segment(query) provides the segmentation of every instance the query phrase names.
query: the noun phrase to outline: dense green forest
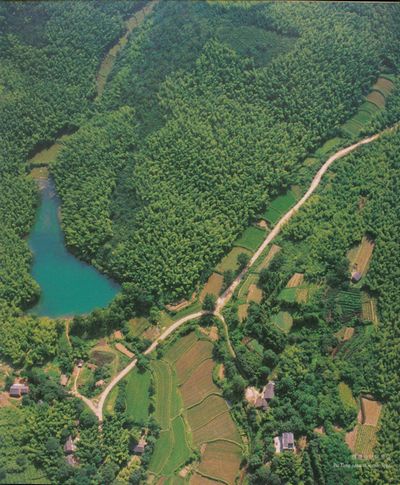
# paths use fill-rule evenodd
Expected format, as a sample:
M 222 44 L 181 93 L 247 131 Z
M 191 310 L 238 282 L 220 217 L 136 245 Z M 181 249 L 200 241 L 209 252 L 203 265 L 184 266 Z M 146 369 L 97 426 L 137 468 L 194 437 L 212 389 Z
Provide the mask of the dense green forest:
M 102 96 L 97 96 L 96 77 L 102 58 L 124 31 L 123 21 L 147 2 L 137 1 L 0 2 L 0 350 L 4 391 L 18 377 L 27 378 L 31 391 L 20 403 L 0 409 L 0 483 L 144 483 L 147 465 L 160 427 L 153 421 L 146 422 L 149 445 L 139 470 L 130 455 L 145 425 L 131 420 L 117 392 L 114 415 L 107 415 L 100 431 L 95 416 L 61 386 L 55 369 L 70 374 L 77 359 L 88 359 L 93 343 L 118 328 L 127 329 L 131 318 L 145 313 L 156 322 L 162 305 L 189 296 L 205 280 L 242 231 L 265 210 L 272 199 L 295 183 L 305 186 L 316 170 L 303 162 L 327 140 L 341 133 L 340 126 L 355 113 L 381 72 L 399 77 L 400 8 L 394 4 L 186 1 L 161 0 L 131 36 L 116 60 Z M 228 353 L 222 330 L 215 346 L 215 359 L 226 365 L 222 389 L 235 420 L 250 438 L 244 462 L 250 484 L 394 484 L 400 475 L 398 414 L 399 288 L 399 131 L 392 131 L 373 144 L 335 163 L 331 174 L 278 238 L 283 250 L 260 275 L 259 284 L 264 296 L 260 304 L 252 304 L 245 322 L 239 322 L 235 298 L 225 312 L 236 359 Z M 72 253 L 122 282 L 122 291 L 108 308 L 73 320 L 68 339 L 64 322 L 24 314 L 41 293 L 30 273 L 32 256 L 25 239 L 32 226 L 39 198 L 28 160 L 63 133 L 72 133 L 50 170 L 62 201 L 61 218 L 67 244 Z M 338 386 L 344 383 L 356 397 L 368 392 L 385 405 L 373 461 L 354 460 L 342 437 L 356 422 L 356 410 L 342 401 Z M 346 253 L 366 235 L 376 243 L 369 272 L 358 288 L 351 286 Z M 245 404 L 242 393 L 247 385 L 262 387 L 271 376 L 276 380 L 276 397 L 264 416 Z M 319 290 L 304 304 L 282 300 L 282 290 L 294 272 L 305 273 L 306 282 Z M 373 133 L 400 121 L 400 91 L 398 82 L 385 107 L 364 130 Z M 274 455 L 273 436 L 289 430 L 307 442 L 302 453 Z M 374 326 L 359 317 L 362 291 L 378 300 L 379 325 Z M 68 436 L 80 437 L 76 455 L 81 466 L 67 466 L 63 447 Z M 151 341 L 130 335 L 126 343 L 139 357 L 139 368 L 147 368 L 147 357 L 139 355 Z M 291 331 L 282 331 L 276 323 L 277 314 L 290 311 L 294 317 Z M 346 325 L 356 328 L 352 339 L 339 348 L 337 333 Z M 206 296 L 202 307 L 213 309 L 215 300 Z M 259 347 L 258 353 L 246 344 L 247 340 Z
M 85 176 L 81 181 L 72 164 L 80 163 L 92 180 L 90 191 L 99 192 L 97 172 L 110 165 L 106 159 L 94 167 L 86 157 L 86 151 L 78 152 L 73 141 L 63 152 L 54 170 L 58 187 L 64 201 L 63 220 L 68 246 L 120 280 L 133 282 L 157 301 L 166 302 L 190 295 L 198 282 L 202 281 L 249 221 L 266 206 L 272 196 L 297 180 L 304 159 L 325 139 L 335 134 L 338 128 L 356 109 L 376 78 L 380 68 L 394 68 L 393 56 L 386 55 L 393 50 L 393 15 L 399 15 L 396 8 L 369 10 L 345 8 L 333 4 L 302 5 L 298 12 L 284 4 L 269 5 L 259 4 L 243 10 L 218 4 L 199 2 L 160 2 L 154 13 L 135 34 L 117 62 L 99 109 L 108 110 L 127 104 L 135 109 L 139 143 L 133 152 L 127 149 L 124 166 L 111 178 L 116 184 L 114 191 L 103 193 L 102 199 L 108 194 L 107 211 L 93 212 L 95 206 L 84 195 L 89 189 Z M 290 34 L 291 42 L 282 42 L 280 51 L 260 65 L 260 55 L 256 48 L 243 52 L 223 35 L 214 35 L 213 27 L 216 21 L 223 26 L 230 25 L 233 39 L 239 20 L 257 33 L 260 29 L 274 28 L 274 35 Z M 79 209 L 68 204 L 68 199 L 84 200 Z M 289 8 L 287 29 L 280 25 Z M 98 231 L 90 222 L 98 216 Z M 88 248 L 86 234 L 91 234 L 90 254 Z M 175 42 L 185 35 L 188 42 Z M 75 139 L 84 137 L 83 128 Z M 109 228 L 105 242 L 104 226 Z M 110 130 L 114 121 L 109 117 Z

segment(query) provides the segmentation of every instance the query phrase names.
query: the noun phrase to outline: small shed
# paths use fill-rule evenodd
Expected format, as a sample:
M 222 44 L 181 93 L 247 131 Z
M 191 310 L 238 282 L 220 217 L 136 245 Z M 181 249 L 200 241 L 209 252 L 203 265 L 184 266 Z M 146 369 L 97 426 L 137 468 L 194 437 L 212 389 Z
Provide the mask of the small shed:
M 268 401 L 269 401 L 275 397 L 275 393 L 274 390 L 275 386 L 275 382 L 273 381 L 269 381 L 267 385 L 264 387 L 263 394 L 263 398 Z
M 75 453 L 76 449 L 77 449 L 76 444 L 75 445 L 73 438 L 72 440 L 72 436 L 69 436 L 66 441 L 64 446 L 64 450 L 65 454 L 71 454 Z
M 105 385 L 105 381 L 106 380 L 102 379 L 100 380 L 95 383 L 95 387 L 101 387 Z
M 18 398 L 29 393 L 29 386 L 25 384 L 19 383 L 14 383 L 14 384 L 10 386 L 9 393 L 10 397 L 14 397 Z
M 360 271 L 356 271 L 352 273 L 351 278 L 352 282 L 356 283 L 361 280 L 362 276 L 362 273 Z
M 145 450 L 147 443 L 144 436 L 142 436 L 137 444 L 133 449 L 133 452 L 139 454 L 143 454 Z
M 291 432 L 283 432 L 281 436 L 281 440 L 282 450 L 295 450 L 294 438 L 294 434 Z
M 60 385 L 61 385 L 65 387 L 68 383 L 68 379 L 69 379 L 67 375 L 63 374 L 60 377 Z
M 65 456 L 65 459 L 66 461 L 69 465 L 74 467 L 77 466 L 78 463 L 76 458 L 73 454 L 69 454 Z

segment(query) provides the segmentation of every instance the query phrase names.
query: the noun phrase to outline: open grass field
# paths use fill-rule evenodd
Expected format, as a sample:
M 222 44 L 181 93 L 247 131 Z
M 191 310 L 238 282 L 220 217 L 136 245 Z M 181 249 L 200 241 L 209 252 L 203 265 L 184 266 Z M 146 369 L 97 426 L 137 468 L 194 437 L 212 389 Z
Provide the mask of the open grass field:
M 199 365 L 206 360 L 211 358 L 212 353 L 213 345 L 210 341 L 204 340 L 199 340 L 193 347 L 190 352 L 187 352 L 179 358 L 175 365 L 176 370 L 179 384 L 181 384 L 185 382 Z
M 284 302 L 291 303 L 295 302 L 297 299 L 297 289 L 295 288 L 283 288 L 279 294 L 278 297 L 279 300 Z
M 295 204 L 297 200 L 296 196 L 292 190 L 288 190 L 286 193 L 277 197 L 270 203 L 263 216 L 270 224 L 275 224 L 282 216 L 285 213 Z
M 377 401 L 363 397 L 361 399 L 361 407 L 363 420 L 363 424 L 367 425 L 376 426 L 378 425 L 379 420 L 382 408 L 382 405 Z
M 212 372 L 214 367 L 214 363 L 212 359 L 208 359 L 200 364 L 196 369 L 181 387 L 182 395 L 185 407 L 189 407 L 201 401 L 206 395 L 213 393 L 218 393 L 220 392 L 218 388 L 214 383 L 212 377 Z
M 207 424 L 211 420 L 219 415 L 228 412 L 228 407 L 225 401 L 218 395 L 208 395 L 202 402 L 192 407 L 187 410 L 187 415 L 190 426 L 193 431 Z
M 7 474 L 5 480 L 0 482 L 6 484 L 30 484 L 35 485 L 33 484 L 43 485 L 51 483 L 46 477 L 43 473 L 38 470 L 32 465 L 29 465 L 22 473 L 17 473 Z
M 286 288 L 294 288 L 302 285 L 304 278 L 304 274 L 302 273 L 294 273 L 288 282 L 286 286 Z
M 293 323 L 293 319 L 289 312 L 284 311 L 280 311 L 280 312 L 272 317 L 272 322 L 276 324 L 283 332 L 287 333 L 291 330 Z
M 234 246 L 244 247 L 250 251 L 255 252 L 261 244 L 265 238 L 266 234 L 266 231 L 254 226 L 249 226 L 244 232 L 234 243 Z
M 145 318 L 141 317 L 137 317 L 135 318 L 130 320 L 129 323 L 129 330 L 130 334 L 134 337 L 138 337 L 150 326 L 150 322 Z
M 199 299 L 202 303 L 207 294 L 211 294 L 217 297 L 220 295 L 223 285 L 223 277 L 221 274 L 213 272 L 207 281 L 200 294 Z
M 377 440 L 376 435 L 377 429 L 375 426 L 363 425 L 358 425 L 355 439 L 354 452 L 355 454 L 360 455 L 364 458 L 369 459 L 373 457 L 373 450 Z
M 219 440 L 208 444 L 207 443 L 199 468 L 199 472 L 207 474 L 207 476 L 214 477 L 227 483 L 231 484 L 235 483 L 235 479 L 238 473 L 241 460 L 241 451 L 240 447 L 233 443 L 226 441 Z M 221 462 L 225 465 L 221 467 Z
M 217 416 L 201 427 L 193 431 L 193 437 L 194 443 L 198 446 L 206 442 L 218 439 L 224 439 L 231 440 L 239 444 L 241 440 L 240 436 L 228 410 L 224 413 Z
M 221 260 L 221 262 L 217 265 L 216 270 L 217 272 L 222 273 L 228 270 L 231 270 L 235 272 L 238 271 L 239 266 L 237 260 L 238 254 L 245 253 L 251 258 L 252 252 L 245 248 L 236 246 Z
M 318 156 L 324 157 L 334 151 L 336 151 L 336 149 L 344 140 L 339 137 L 335 137 L 325 142 L 315 153 Z
M 151 372 L 147 371 L 141 374 L 136 368 L 127 376 L 126 397 L 126 407 L 128 415 L 133 419 L 138 422 L 144 421 L 148 418 L 150 401 L 149 392 L 151 381 Z
M 354 397 L 350 388 L 346 383 L 342 382 L 340 382 L 338 386 L 339 395 L 342 401 L 346 406 L 351 407 L 355 409 L 357 409 L 357 403 Z

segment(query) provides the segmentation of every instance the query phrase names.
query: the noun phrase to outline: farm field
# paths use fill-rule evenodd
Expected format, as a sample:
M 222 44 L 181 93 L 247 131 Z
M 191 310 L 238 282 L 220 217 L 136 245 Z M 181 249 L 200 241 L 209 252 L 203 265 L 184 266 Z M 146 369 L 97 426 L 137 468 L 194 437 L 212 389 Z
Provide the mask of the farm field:
M 361 456 L 366 459 L 371 459 L 373 456 L 373 450 L 376 443 L 376 435 L 377 429 L 375 426 L 365 425 L 358 425 L 357 430 L 354 449 L 354 453 Z
M 223 285 L 223 277 L 221 274 L 213 272 L 207 281 L 200 294 L 199 299 L 202 302 L 207 294 L 211 294 L 217 297 L 220 295 Z
M 350 263 L 350 267 L 351 271 L 355 271 L 360 272 L 364 277 L 366 273 L 372 256 L 372 254 L 375 246 L 374 242 L 370 240 L 364 236 L 360 244 L 355 248 L 349 251 L 348 256 Z
M 266 234 L 266 231 L 254 226 L 249 226 L 244 232 L 234 243 L 234 246 L 242 247 L 247 249 L 250 251 L 255 252 L 261 244 L 265 238 Z
M 241 462 L 241 449 L 237 444 L 227 441 L 218 440 L 211 443 L 207 443 L 199 468 L 199 472 L 223 481 L 230 484 L 235 483 L 235 478 Z M 221 463 L 223 463 L 224 467 L 221 467 Z
M 294 288 L 302 285 L 304 278 L 304 274 L 302 273 L 294 273 L 288 282 L 286 286 L 286 288 Z
M 369 321 L 375 324 L 378 324 L 378 319 L 376 305 L 376 301 L 375 299 L 370 297 L 367 293 L 363 293 L 361 298 L 362 304 L 362 319 L 366 321 Z
M 338 386 L 339 395 L 343 403 L 348 406 L 357 409 L 357 403 L 354 397 L 350 388 L 346 383 L 342 382 L 340 382 Z
M 228 405 L 222 397 L 219 388 L 214 384 L 212 376 L 215 364 L 212 358 L 212 342 L 191 332 L 174 343 L 166 352 L 163 360 L 155 362 L 156 378 L 156 401 L 160 398 L 160 404 L 156 404 L 156 408 L 174 399 L 181 404 L 172 413 L 169 407 L 170 428 L 166 429 L 168 417 L 161 409 L 156 414 L 157 420 L 163 423 L 163 428 L 150 464 L 150 471 L 159 477 L 166 477 L 174 484 L 177 471 L 182 467 L 191 451 L 191 441 L 194 447 L 203 451 L 198 472 L 209 476 L 224 480 L 224 477 L 235 477 L 239 469 L 241 458 L 241 438 L 230 415 Z M 213 452 L 214 445 L 206 452 L 208 446 L 217 439 L 221 455 Z M 182 443 L 177 450 L 171 451 L 178 439 Z M 190 482 L 196 483 L 200 476 L 193 475 Z M 225 457 L 230 466 L 225 467 Z M 213 474 L 219 466 L 219 474 Z M 184 483 L 181 476 L 178 483 Z M 177 377 L 169 377 L 170 372 Z
M 254 302 L 259 304 L 262 300 L 263 294 L 262 290 L 254 283 L 252 283 L 249 288 L 248 294 L 247 297 L 247 302 Z
M 321 157 L 319 156 L 324 157 L 330 153 L 337 150 L 337 148 L 344 142 L 343 138 L 337 137 L 334 138 L 330 139 L 323 144 L 315 153 L 316 156 Z
M 248 314 L 248 310 L 250 305 L 247 303 L 243 303 L 245 304 L 240 304 L 238 307 L 238 315 L 239 319 L 241 322 L 243 321 L 247 318 Z
M 237 246 L 235 246 L 221 261 L 216 267 L 215 271 L 222 273 L 228 270 L 231 270 L 235 272 L 238 271 L 239 266 L 237 260 L 238 254 L 244 253 L 251 257 L 252 252 L 245 248 Z
M 126 398 L 126 407 L 128 415 L 137 422 L 145 421 L 148 418 L 150 401 L 149 391 L 151 382 L 151 374 L 149 370 L 141 373 L 136 369 L 134 369 L 127 378 L 126 392 L 125 396 Z
M 290 189 L 285 194 L 277 196 L 270 204 L 262 216 L 271 224 L 275 224 L 282 216 L 285 213 L 297 202 L 297 198 L 294 192 Z

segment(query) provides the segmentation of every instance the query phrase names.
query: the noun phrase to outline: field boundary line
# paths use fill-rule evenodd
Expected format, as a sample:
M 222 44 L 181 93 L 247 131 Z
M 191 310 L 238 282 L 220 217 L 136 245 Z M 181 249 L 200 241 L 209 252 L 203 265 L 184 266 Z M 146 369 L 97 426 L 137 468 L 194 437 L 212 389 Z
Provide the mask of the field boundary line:
M 205 478 L 216 481 L 220 483 L 222 483 L 226 485 L 228 485 L 230 484 L 226 481 L 220 478 L 215 477 L 211 475 L 209 475 L 200 471 L 198 470 L 200 469 L 196 469 L 196 473 Z
M 214 416 L 206 422 L 200 426 L 193 428 L 193 432 L 194 432 L 200 429 L 209 424 L 215 419 L 216 419 L 221 416 L 227 413 L 228 412 L 229 414 L 229 408 L 227 408 L 227 409 Z
M 193 404 L 186 408 L 186 410 L 189 410 L 203 403 L 208 398 L 213 396 L 220 397 L 226 402 L 221 393 L 214 392 L 210 392 L 212 393 L 207 394 L 202 400 L 198 402 Z M 228 408 L 229 410 L 229 407 Z

